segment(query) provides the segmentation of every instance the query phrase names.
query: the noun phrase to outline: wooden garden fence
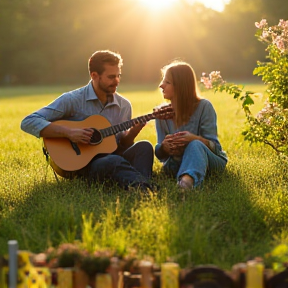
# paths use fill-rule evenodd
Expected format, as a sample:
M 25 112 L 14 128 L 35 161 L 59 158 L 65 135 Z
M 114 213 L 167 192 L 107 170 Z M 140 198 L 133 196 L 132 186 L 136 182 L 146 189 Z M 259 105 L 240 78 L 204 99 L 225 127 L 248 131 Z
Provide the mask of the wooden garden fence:
M 235 264 L 229 272 L 212 265 L 203 265 L 185 269 L 180 269 L 178 263 L 172 262 L 162 263 L 158 269 L 154 267 L 151 262 L 143 260 L 139 262 L 138 272 L 124 271 L 115 266 L 108 269 L 107 273 L 98 273 L 94 276 L 92 281 L 84 272 L 78 269 L 57 268 L 53 269 L 46 267 L 37 267 L 30 262 L 28 256 L 30 252 L 18 250 L 18 243 L 14 239 L 8 242 L 8 259 L 7 263 L 0 263 L 0 288 L 134 288 L 138 287 L 147 288 L 288 288 L 288 271 L 286 267 L 280 273 L 273 273 L 272 269 L 266 269 L 261 261 L 257 259 L 243 263 Z

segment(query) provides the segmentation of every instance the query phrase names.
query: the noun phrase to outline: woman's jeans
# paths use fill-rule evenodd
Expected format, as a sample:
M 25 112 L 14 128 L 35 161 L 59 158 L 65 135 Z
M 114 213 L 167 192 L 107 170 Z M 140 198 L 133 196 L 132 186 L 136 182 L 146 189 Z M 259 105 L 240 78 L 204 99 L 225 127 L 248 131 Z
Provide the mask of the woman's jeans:
M 149 181 L 152 175 L 152 170 L 154 158 L 154 152 L 152 144 L 147 141 L 139 141 L 134 144 L 123 152 L 122 156 L 114 154 L 104 155 L 99 155 L 93 158 L 93 160 L 84 168 L 78 171 L 77 175 L 86 178 L 90 181 L 106 181 L 110 179 L 116 181 L 121 186 L 125 188 L 131 185 L 132 186 L 144 185 L 149 186 Z
M 164 164 L 163 168 L 166 174 L 171 174 L 179 180 L 184 174 L 188 174 L 193 178 L 194 182 L 194 187 L 199 186 L 203 181 L 207 173 L 207 172 L 212 173 L 216 172 L 220 173 L 224 171 L 227 161 L 213 153 L 205 144 L 198 140 L 194 140 L 189 143 L 185 149 L 184 153 L 182 157 L 170 157 Z

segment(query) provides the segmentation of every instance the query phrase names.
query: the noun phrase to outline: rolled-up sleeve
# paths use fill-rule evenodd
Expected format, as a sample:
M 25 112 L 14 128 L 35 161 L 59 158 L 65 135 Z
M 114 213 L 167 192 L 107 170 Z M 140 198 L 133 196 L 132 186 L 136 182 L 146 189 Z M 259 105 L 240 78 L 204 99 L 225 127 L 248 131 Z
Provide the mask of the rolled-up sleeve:
M 45 117 L 44 117 L 37 112 L 34 112 L 23 119 L 21 123 L 21 129 L 26 132 L 38 138 L 40 138 L 40 132 L 52 122 L 46 120 Z
M 25 117 L 22 121 L 20 126 L 22 130 L 38 138 L 40 138 L 40 132 L 52 122 L 62 118 L 69 107 L 69 101 L 67 101 L 67 96 L 63 94 L 62 96 L 61 96 L 54 101 L 47 106 L 40 109 Z M 60 97 L 63 99 L 61 100 L 60 101 Z M 65 100 L 66 97 L 66 102 Z

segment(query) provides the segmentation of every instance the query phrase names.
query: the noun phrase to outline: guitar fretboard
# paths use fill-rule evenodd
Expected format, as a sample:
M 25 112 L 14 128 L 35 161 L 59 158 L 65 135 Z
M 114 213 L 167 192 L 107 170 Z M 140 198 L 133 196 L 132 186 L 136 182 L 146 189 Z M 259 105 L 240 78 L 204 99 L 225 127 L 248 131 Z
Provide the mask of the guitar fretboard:
M 127 121 L 121 123 L 116 125 L 111 126 L 107 128 L 101 129 L 99 130 L 103 137 L 107 137 L 113 135 L 114 135 L 120 132 L 125 131 L 134 126 L 138 123 L 145 123 L 153 119 L 155 119 L 155 117 L 153 113 L 151 113 L 146 115 L 137 117 Z

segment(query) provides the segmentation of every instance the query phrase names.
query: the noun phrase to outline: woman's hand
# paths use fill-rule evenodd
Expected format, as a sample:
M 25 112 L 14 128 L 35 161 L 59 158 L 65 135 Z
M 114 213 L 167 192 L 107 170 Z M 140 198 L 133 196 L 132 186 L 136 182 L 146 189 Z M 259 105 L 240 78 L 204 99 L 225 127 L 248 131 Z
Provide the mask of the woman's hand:
M 214 152 L 215 148 L 215 144 L 211 141 L 209 141 L 209 140 L 200 136 L 194 134 L 188 131 L 183 131 L 173 134 L 173 145 L 177 147 L 185 147 L 191 142 L 195 140 L 199 140 L 200 141 L 207 146 L 210 150 Z M 211 142 L 213 143 L 211 144 L 210 142 Z
M 200 137 L 188 131 L 182 131 L 173 134 L 173 144 L 176 146 L 186 146 L 192 141 L 196 139 L 200 139 L 198 138 Z
M 170 134 L 166 136 L 161 145 L 162 148 L 164 152 L 170 156 L 179 156 L 183 155 L 185 149 L 184 145 L 180 144 L 175 144 L 174 141 L 174 135 L 172 134 Z
M 184 152 L 187 145 L 192 141 L 199 138 L 200 137 L 188 131 L 182 131 L 174 134 L 167 135 L 163 141 L 161 146 L 165 153 L 166 152 L 168 155 L 173 156 L 182 156 Z

